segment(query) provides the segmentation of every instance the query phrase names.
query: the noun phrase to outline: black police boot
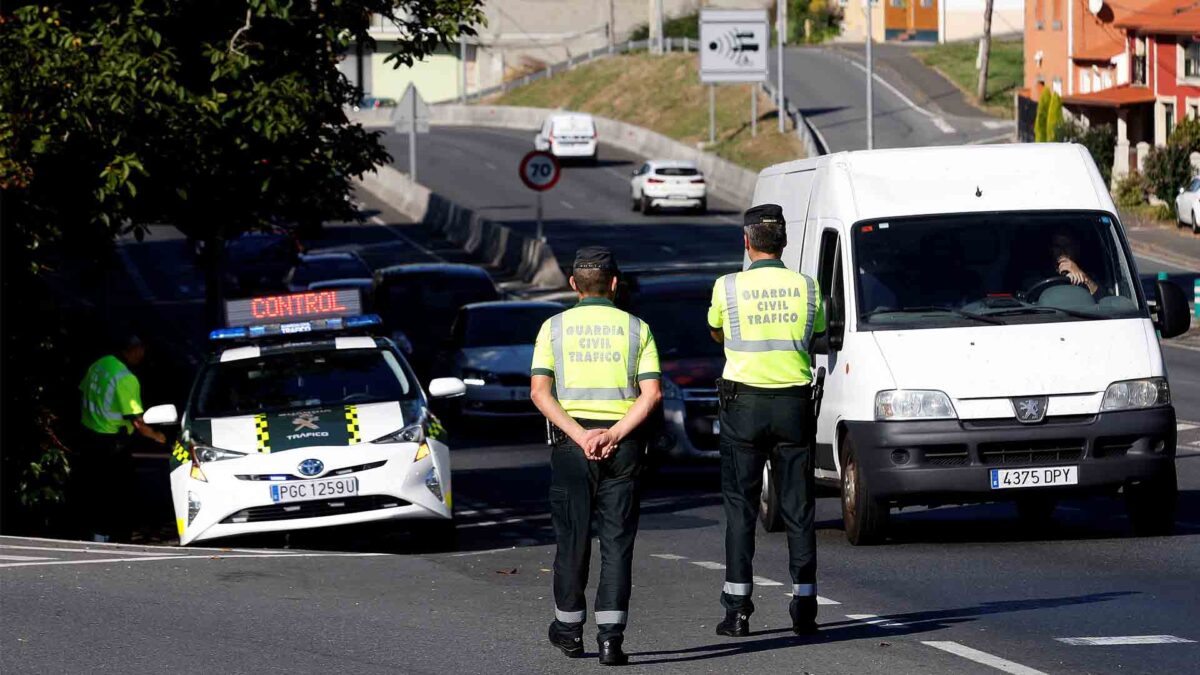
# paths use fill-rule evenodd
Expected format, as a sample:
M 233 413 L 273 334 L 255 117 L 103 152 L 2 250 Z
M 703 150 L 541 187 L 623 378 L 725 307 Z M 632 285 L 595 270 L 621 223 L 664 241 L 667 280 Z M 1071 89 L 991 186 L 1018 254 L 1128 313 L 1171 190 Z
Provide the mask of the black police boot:
M 814 633 L 819 629 L 816 622 L 817 608 L 817 601 L 815 596 L 794 596 L 790 602 L 789 611 L 792 621 L 793 632 L 798 635 L 805 635 Z
M 559 649 L 569 658 L 580 658 L 584 652 L 582 644 L 582 626 L 574 627 L 567 626 L 555 620 L 549 627 L 548 636 L 550 643 Z
M 750 615 L 740 611 L 727 611 L 725 619 L 718 624 L 716 628 L 716 634 L 731 637 L 744 637 L 750 634 L 748 619 Z
M 614 637 L 599 642 L 599 653 L 598 660 L 601 665 L 610 666 L 620 666 L 628 663 L 628 658 L 622 649 L 623 638 L 618 637 Z

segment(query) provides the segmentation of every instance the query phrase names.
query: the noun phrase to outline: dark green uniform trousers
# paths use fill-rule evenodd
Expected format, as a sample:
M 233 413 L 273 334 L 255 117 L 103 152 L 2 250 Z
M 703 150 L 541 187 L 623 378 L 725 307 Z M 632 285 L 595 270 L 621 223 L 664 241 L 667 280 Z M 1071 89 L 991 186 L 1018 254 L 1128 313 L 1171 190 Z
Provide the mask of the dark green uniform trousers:
M 752 614 L 753 568 L 756 523 L 762 487 L 763 468 L 768 456 L 772 457 L 773 477 L 778 480 L 781 511 L 787 534 L 793 597 L 815 598 L 816 557 L 815 553 L 813 459 L 807 426 L 810 415 L 811 391 L 808 386 L 783 389 L 763 389 L 726 381 L 722 383 L 720 430 L 721 477 L 726 526 L 726 581 L 723 588 L 722 605 L 728 610 Z
M 633 551 L 639 516 L 639 480 L 644 442 L 638 433 L 624 439 L 609 457 L 598 461 L 587 460 L 581 448 L 568 438 L 554 444 L 551 459 L 552 477 L 550 493 L 551 515 L 557 538 L 557 549 L 553 567 L 553 587 L 556 607 L 554 631 L 562 635 L 579 635 L 586 613 L 585 589 L 589 573 L 593 513 L 597 519 L 601 559 L 601 568 L 594 608 L 600 642 L 624 635 L 630 595 Z M 584 427 L 609 427 L 614 423 L 579 420 Z

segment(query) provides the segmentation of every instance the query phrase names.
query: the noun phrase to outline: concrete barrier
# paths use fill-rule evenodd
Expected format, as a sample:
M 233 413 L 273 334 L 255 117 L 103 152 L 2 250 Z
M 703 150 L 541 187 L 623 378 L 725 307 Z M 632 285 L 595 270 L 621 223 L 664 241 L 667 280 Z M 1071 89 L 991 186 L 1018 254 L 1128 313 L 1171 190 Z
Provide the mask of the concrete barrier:
M 429 227 L 472 256 L 506 276 L 511 276 L 535 288 L 561 288 L 566 286 L 566 278 L 551 248 L 510 228 L 483 217 L 471 210 L 444 198 L 389 166 L 382 166 L 358 180 L 361 187 L 405 216 Z
M 642 127 L 599 116 L 594 117 L 600 141 L 649 158 L 693 160 L 706 176 L 710 192 L 738 207 L 748 206 L 758 174 L 721 158 Z M 447 126 L 476 126 L 526 130 L 530 132 L 530 149 L 533 149 L 533 137 L 547 116 L 557 111 L 549 109 L 503 106 L 440 104 L 431 107 L 431 124 Z

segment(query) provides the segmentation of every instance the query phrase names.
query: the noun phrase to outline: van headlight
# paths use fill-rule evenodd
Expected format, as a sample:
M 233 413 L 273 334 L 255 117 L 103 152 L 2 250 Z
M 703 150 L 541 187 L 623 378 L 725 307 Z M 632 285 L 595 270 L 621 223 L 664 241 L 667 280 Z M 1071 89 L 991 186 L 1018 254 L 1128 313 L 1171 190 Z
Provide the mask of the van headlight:
M 956 414 L 948 396 L 944 392 L 931 390 L 885 390 L 877 393 L 875 400 L 875 421 L 930 420 L 928 419 L 956 419 Z
M 1156 377 L 1111 383 L 1105 392 L 1102 402 L 1101 411 L 1111 411 L 1149 408 L 1171 404 L 1169 385 L 1166 378 Z

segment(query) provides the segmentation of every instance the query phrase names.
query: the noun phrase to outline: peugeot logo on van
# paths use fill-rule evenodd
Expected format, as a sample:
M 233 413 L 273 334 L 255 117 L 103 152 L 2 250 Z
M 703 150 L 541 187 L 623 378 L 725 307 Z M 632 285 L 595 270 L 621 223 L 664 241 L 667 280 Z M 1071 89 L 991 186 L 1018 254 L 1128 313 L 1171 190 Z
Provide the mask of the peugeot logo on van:
M 1047 406 L 1047 397 L 1043 396 L 1039 397 L 1034 397 L 1014 398 L 1012 401 L 1018 421 L 1028 424 L 1040 422 L 1044 419 Z
M 302 461 L 299 465 L 298 468 L 299 473 L 304 476 L 315 476 L 323 472 L 324 466 L 322 461 L 314 458 L 310 458 Z

